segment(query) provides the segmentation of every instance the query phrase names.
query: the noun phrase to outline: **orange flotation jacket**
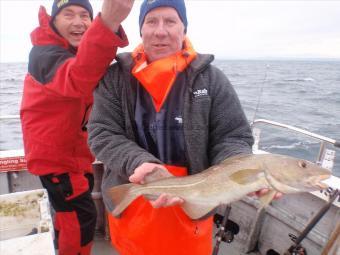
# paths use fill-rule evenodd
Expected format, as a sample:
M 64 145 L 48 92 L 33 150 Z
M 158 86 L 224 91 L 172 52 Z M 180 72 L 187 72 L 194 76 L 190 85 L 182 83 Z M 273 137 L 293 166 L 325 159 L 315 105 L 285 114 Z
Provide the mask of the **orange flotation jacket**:
M 140 146 L 147 150 L 165 163 L 169 172 L 176 176 L 184 176 L 188 174 L 185 162 L 184 148 L 181 144 L 183 130 L 177 128 L 173 131 L 173 126 L 165 121 L 170 119 L 168 116 L 178 116 L 172 119 L 180 120 L 181 116 L 181 103 L 182 99 L 178 96 L 185 85 L 178 81 L 178 76 L 197 55 L 187 38 L 183 50 L 167 58 L 161 59 L 148 64 L 142 46 L 137 47 L 132 55 L 135 61 L 135 65 L 131 72 L 141 84 L 137 98 L 135 118 L 138 128 L 139 137 L 138 142 Z M 154 209 L 145 198 L 139 197 L 127 208 L 119 219 L 109 216 L 109 224 L 112 243 L 119 253 L 123 255 L 207 255 L 212 253 L 212 217 L 204 220 L 192 221 L 179 206 Z M 151 126 L 155 127 L 152 121 L 161 121 L 160 126 L 156 126 L 156 130 L 152 130 Z M 174 140 L 171 136 L 177 136 Z M 141 110 L 137 108 L 147 108 Z M 139 104 L 138 100 L 143 101 Z

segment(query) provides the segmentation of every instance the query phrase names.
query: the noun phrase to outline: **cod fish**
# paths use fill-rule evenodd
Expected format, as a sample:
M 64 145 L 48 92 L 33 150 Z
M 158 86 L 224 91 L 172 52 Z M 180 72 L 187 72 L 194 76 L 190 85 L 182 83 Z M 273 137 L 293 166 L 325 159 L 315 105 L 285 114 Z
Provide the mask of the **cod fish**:
M 291 157 L 277 154 L 266 154 L 256 155 L 250 154 L 248 155 L 234 156 L 197 174 L 181 177 L 170 176 L 165 178 L 143 184 L 125 184 L 114 187 L 108 190 L 110 196 L 115 206 L 113 213 L 114 217 L 119 217 L 120 215 L 133 200 L 142 195 L 148 198 L 154 198 L 164 193 L 182 198 L 184 202 L 181 206 L 185 213 L 192 219 L 200 219 L 205 217 L 221 204 L 228 204 L 238 200 L 250 193 L 265 188 L 270 190 L 266 196 L 261 197 L 264 205 L 269 204 L 276 192 L 288 193 L 309 192 L 329 188 L 322 181 L 332 176 L 330 171 L 306 160 Z

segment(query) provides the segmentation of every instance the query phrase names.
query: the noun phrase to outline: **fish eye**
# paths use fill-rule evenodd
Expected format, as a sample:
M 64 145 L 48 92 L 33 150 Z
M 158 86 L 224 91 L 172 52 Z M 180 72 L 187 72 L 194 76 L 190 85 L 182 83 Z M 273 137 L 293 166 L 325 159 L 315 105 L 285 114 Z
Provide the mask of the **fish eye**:
M 307 167 L 307 163 L 304 161 L 299 161 L 298 165 L 303 168 L 306 168 Z

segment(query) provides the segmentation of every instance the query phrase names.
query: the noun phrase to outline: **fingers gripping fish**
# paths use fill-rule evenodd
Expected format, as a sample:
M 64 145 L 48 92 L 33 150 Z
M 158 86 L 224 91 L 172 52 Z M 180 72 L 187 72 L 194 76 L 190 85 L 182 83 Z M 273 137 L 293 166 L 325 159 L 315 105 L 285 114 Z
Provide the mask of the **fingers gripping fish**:
M 268 204 L 271 200 L 276 192 L 289 193 L 307 192 L 324 189 L 329 186 L 321 182 L 331 176 L 331 172 L 311 162 L 305 160 L 277 154 L 271 154 L 255 155 L 251 154 L 228 158 L 217 165 L 211 167 L 198 174 L 182 177 L 176 177 L 172 176 L 159 180 L 149 182 L 145 184 L 126 184 L 117 186 L 112 188 L 108 191 L 112 200 L 115 205 L 113 215 L 117 217 L 126 209 L 131 202 L 141 195 L 148 197 L 157 197 L 163 193 L 169 194 L 173 196 L 181 197 L 185 201 L 181 206 L 185 213 L 192 219 L 199 219 L 204 217 L 221 204 L 228 204 L 238 200 L 250 193 L 265 188 L 271 190 L 267 197 L 262 198 L 264 204 Z

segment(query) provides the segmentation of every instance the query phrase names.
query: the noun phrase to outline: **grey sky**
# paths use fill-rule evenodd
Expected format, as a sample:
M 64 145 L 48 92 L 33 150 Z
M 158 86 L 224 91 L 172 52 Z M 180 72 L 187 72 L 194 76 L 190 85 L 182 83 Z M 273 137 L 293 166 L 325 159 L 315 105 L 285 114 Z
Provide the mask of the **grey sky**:
M 217 58 L 335 58 L 340 58 L 340 1 L 277 1 L 273 0 L 261 1 L 221 1 L 186 0 L 189 25 L 188 35 L 197 51 L 215 54 Z M 44 5 L 50 11 L 52 0 L 0 0 L 0 62 L 26 62 L 31 45 L 29 34 L 38 24 L 37 14 L 39 5 Z M 141 1 L 137 1 L 130 16 L 123 24 L 130 41 L 130 46 L 119 51 L 132 50 L 140 41 L 138 23 L 139 8 Z M 96 14 L 100 10 L 102 1 L 98 0 L 91 0 Z

